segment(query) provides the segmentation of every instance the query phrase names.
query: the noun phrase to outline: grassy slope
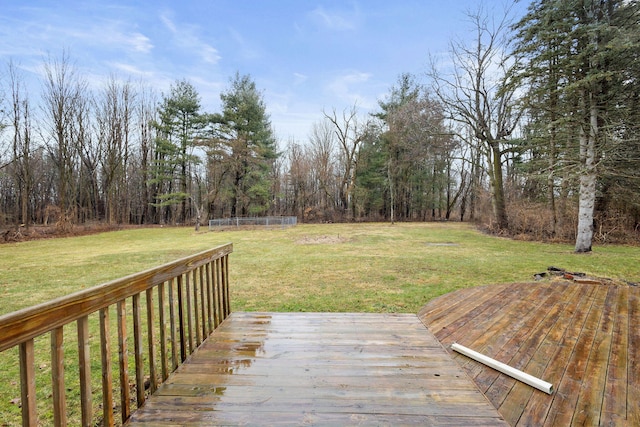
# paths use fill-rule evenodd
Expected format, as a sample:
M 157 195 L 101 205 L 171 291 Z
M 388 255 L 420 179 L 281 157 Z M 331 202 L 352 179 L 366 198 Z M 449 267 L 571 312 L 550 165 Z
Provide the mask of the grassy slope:
M 542 271 L 551 265 L 611 278 L 640 282 L 640 247 L 609 246 L 596 248 L 593 254 L 575 255 L 572 246 L 513 241 L 484 235 L 465 224 L 428 224 L 356 224 L 300 225 L 291 229 L 251 230 L 195 233 L 191 228 L 162 228 L 129 230 L 81 237 L 0 245 L 0 315 L 32 305 L 228 242 L 235 243 L 230 263 L 232 309 L 250 311 L 282 311 L 417 312 L 429 299 L 461 288 L 495 283 L 530 281 L 534 273 Z M 0 353 L 0 425 L 19 425 L 20 409 L 12 400 L 20 396 L 16 349 Z M 47 400 L 50 390 L 49 344 L 46 336 L 36 341 L 40 419 L 45 424 L 50 423 L 51 415 Z M 64 328 L 69 373 L 67 381 L 71 425 L 78 422 L 78 390 L 73 343 L 74 327 Z M 94 393 L 99 393 L 100 370 L 97 364 L 92 382 Z M 91 353 L 99 357 L 98 340 L 93 339 Z M 92 336 L 97 337 L 96 319 L 92 319 Z M 96 394 L 93 401 L 98 414 L 100 401 Z

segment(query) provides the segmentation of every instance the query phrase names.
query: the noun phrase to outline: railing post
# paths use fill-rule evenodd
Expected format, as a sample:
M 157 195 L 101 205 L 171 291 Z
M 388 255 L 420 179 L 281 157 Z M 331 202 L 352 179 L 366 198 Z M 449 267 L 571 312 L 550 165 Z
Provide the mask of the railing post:
M 222 312 L 222 303 L 221 280 L 221 260 L 217 258 L 214 262 L 214 269 L 213 269 L 215 301 L 216 321 L 216 327 L 221 323 L 223 319 Z
M 91 370 L 90 349 L 88 316 L 83 316 L 77 320 L 78 347 L 79 351 L 79 368 L 82 423 L 82 427 L 92 427 L 92 401 L 91 378 Z
M 66 403 L 64 375 L 64 366 L 63 327 L 59 327 L 51 331 L 51 335 L 52 383 L 52 389 L 53 409 L 54 425 L 57 427 L 64 427 L 67 425 L 66 410 Z
M 190 281 L 191 274 L 186 272 L 185 277 L 185 290 L 184 294 L 186 299 L 187 314 L 186 312 L 187 324 L 188 341 L 189 349 L 189 354 L 193 353 L 194 349 L 193 330 L 192 312 L 191 291 L 191 279 Z
M 177 280 L 178 306 L 178 320 L 179 324 L 180 346 L 180 362 L 184 362 L 186 359 L 186 350 L 187 342 L 186 344 L 185 326 L 184 303 L 184 292 L 182 283 L 183 281 L 183 275 L 179 275 Z
M 224 288 L 225 302 L 225 307 L 224 316 L 225 320 L 231 311 L 230 305 L 229 284 L 228 254 L 222 257 L 223 264 L 222 269 L 223 278 L 222 280 Z
M 102 367 L 102 389 L 103 411 L 103 426 L 114 426 L 113 401 L 112 372 L 110 349 L 109 307 L 106 307 L 99 310 L 100 330 L 101 365 Z
M 133 308 L 133 318 L 134 340 L 136 388 L 137 408 L 141 407 L 145 400 L 144 371 L 144 364 L 142 351 L 142 331 L 140 307 L 140 294 L 136 294 L 132 296 Z
M 117 303 L 118 340 L 119 350 L 120 386 L 121 390 L 121 416 L 123 424 L 128 420 L 131 414 L 130 407 L 130 395 L 129 384 L 128 361 L 127 337 L 126 320 L 126 300 L 122 300 Z
M 201 302 L 201 327 L 202 341 L 204 341 L 208 335 L 207 328 L 207 316 L 206 303 L 205 299 L 206 295 L 206 286 L 204 280 L 204 266 L 202 266 L 197 269 L 198 274 L 198 278 Z
M 31 339 L 20 344 L 19 347 L 21 395 L 22 415 L 22 421 L 23 427 L 33 427 L 37 426 L 36 396 L 35 381 L 34 340 Z
M 214 329 L 213 321 L 214 317 L 213 306 L 213 298 L 211 274 L 211 262 L 208 262 L 205 266 L 206 287 L 207 291 L 207 307 L 208 329 L 208 334 L 212 333 Z
M 147 328 L 148 348 L 149 364 L 150 386 L 150 392 L 154 393 L 158 386 L 157 378 L 156 355 L 155 338 L 154 315 L 153 292 L 153 288 L 146 289 Z
M 191 275 L 193 284 L 193 311 L 195 323 L 194 326 L 195 327 L 194 334 L 195 344 L 194 349 L 198 347 L 201 343 L 200 319 L 199 310 L 199 300 L 198 296 L 199 284 L 197 279 L 196 271 L 192 271 Z
M 162 381 L 164 382 L 168 377 L 168 363 L 167 352 L 166 329 L 165 306 L 165 284 L 163 281 L 158 287 L 158 300 L 159 322 L 160 341 L 161 361 L 161 367 Z
M 178 365 L 177 338 L 177 333 L 175 313 L 175 306 L 174 287 L 175 279 L 171 279 L 169 283 L 169 287 L 168 291 L 169 295 L 169 303 L 170 325 L 170 330 L 172 363 L 172 372 L 176 369 Z

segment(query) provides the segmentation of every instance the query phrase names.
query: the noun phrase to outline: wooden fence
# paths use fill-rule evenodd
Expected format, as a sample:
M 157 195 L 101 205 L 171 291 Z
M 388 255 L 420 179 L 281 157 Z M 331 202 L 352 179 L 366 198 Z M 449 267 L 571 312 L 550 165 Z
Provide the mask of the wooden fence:
M 92 400 L 89 314 L 98 313 L 99 322 L 100 360 L 102 379 L 102 423 L 106 426 L 115 425 L 112 355 L 111 308 L 115 306 L 117 333 L 121 421 L 126 422 L 131 414 L 131 401 L 128 338 L 129 330 L 133 331 L 134 360 L 136 405 L 140 407 L 145 402 L 145 387 L 151 394 L 175 370 L 230 313 L 228 279 L 228 256 L 233 250 L 231 243 L 213 249 L 32 307 L 0 316 L 0 352 L 19 346 L 19 354 L 22 418 L 23 426 L 38 426 L 34 338 L 50 333 L 50 356 L 53 423 L 57 426 L 67 426 L 67 401 L 65 393 L 65 368 L 64 327 L 75 322 L 77 329 L 77 360 L 80 390 L 81 422 L 83 426 L 95 425 Z M 131 313 L 126 312 L 130 303 Z

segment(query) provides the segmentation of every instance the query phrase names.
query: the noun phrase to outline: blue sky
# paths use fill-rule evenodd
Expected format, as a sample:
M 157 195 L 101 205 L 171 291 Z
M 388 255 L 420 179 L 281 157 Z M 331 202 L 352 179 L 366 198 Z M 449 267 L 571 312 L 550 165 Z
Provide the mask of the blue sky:
M 284 142 L 293 139 L 304 143 L 313 123 L 322 119 L 322 111 L 341 110 L 357 104 L 362 114 L 377 110 L 377 102 L 385 96 L 400 74 L 406 72 L 420 76 L 426 71 L 428 55 L 445 52 L 450 38 L 468 38 L 470 28 L 465 19 L 465 10 L 476 10 L 479 0 L 357 0 L 353 1 L 259 0 L 141 0 L 137 1 L 115 0 L 55 1 L 5 0 L 0 13 L 0 55 L 6 63 L 10 58 L 23 69 L 26 77 L 35 81 L 47 56 L 60 57 L 63 49 L 67 50 L 74 65 L 93 87 L 99 88 L 109 75 L 145 81 L 161 93 L 166 93 L 173 82 L 185 78 L 196 87 L 201 97 L 204 111 L 214 112 L 220 109 L 220 92 L 229 88 L 229 80 L 235 73 L 250 74 L 263 94 L 277 137 Z M 487 8 L 500 14 L 508 0 L 486 0 Z M 514 13 L 521 15 L 530 1 L 521 0 Z M 31 95 L 39 95 L 41 88 L 30 88 Z

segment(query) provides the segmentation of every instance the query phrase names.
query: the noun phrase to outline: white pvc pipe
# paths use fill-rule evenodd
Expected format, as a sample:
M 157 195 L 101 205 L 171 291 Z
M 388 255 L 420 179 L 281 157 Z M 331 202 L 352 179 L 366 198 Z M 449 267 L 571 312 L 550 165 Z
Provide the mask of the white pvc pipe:
M 516 379 L 548 394 L 553 394 L 553 385 L 549 383 L 496 360 L 456 343 L 451 344 L 451 349 L 497 370 Z

